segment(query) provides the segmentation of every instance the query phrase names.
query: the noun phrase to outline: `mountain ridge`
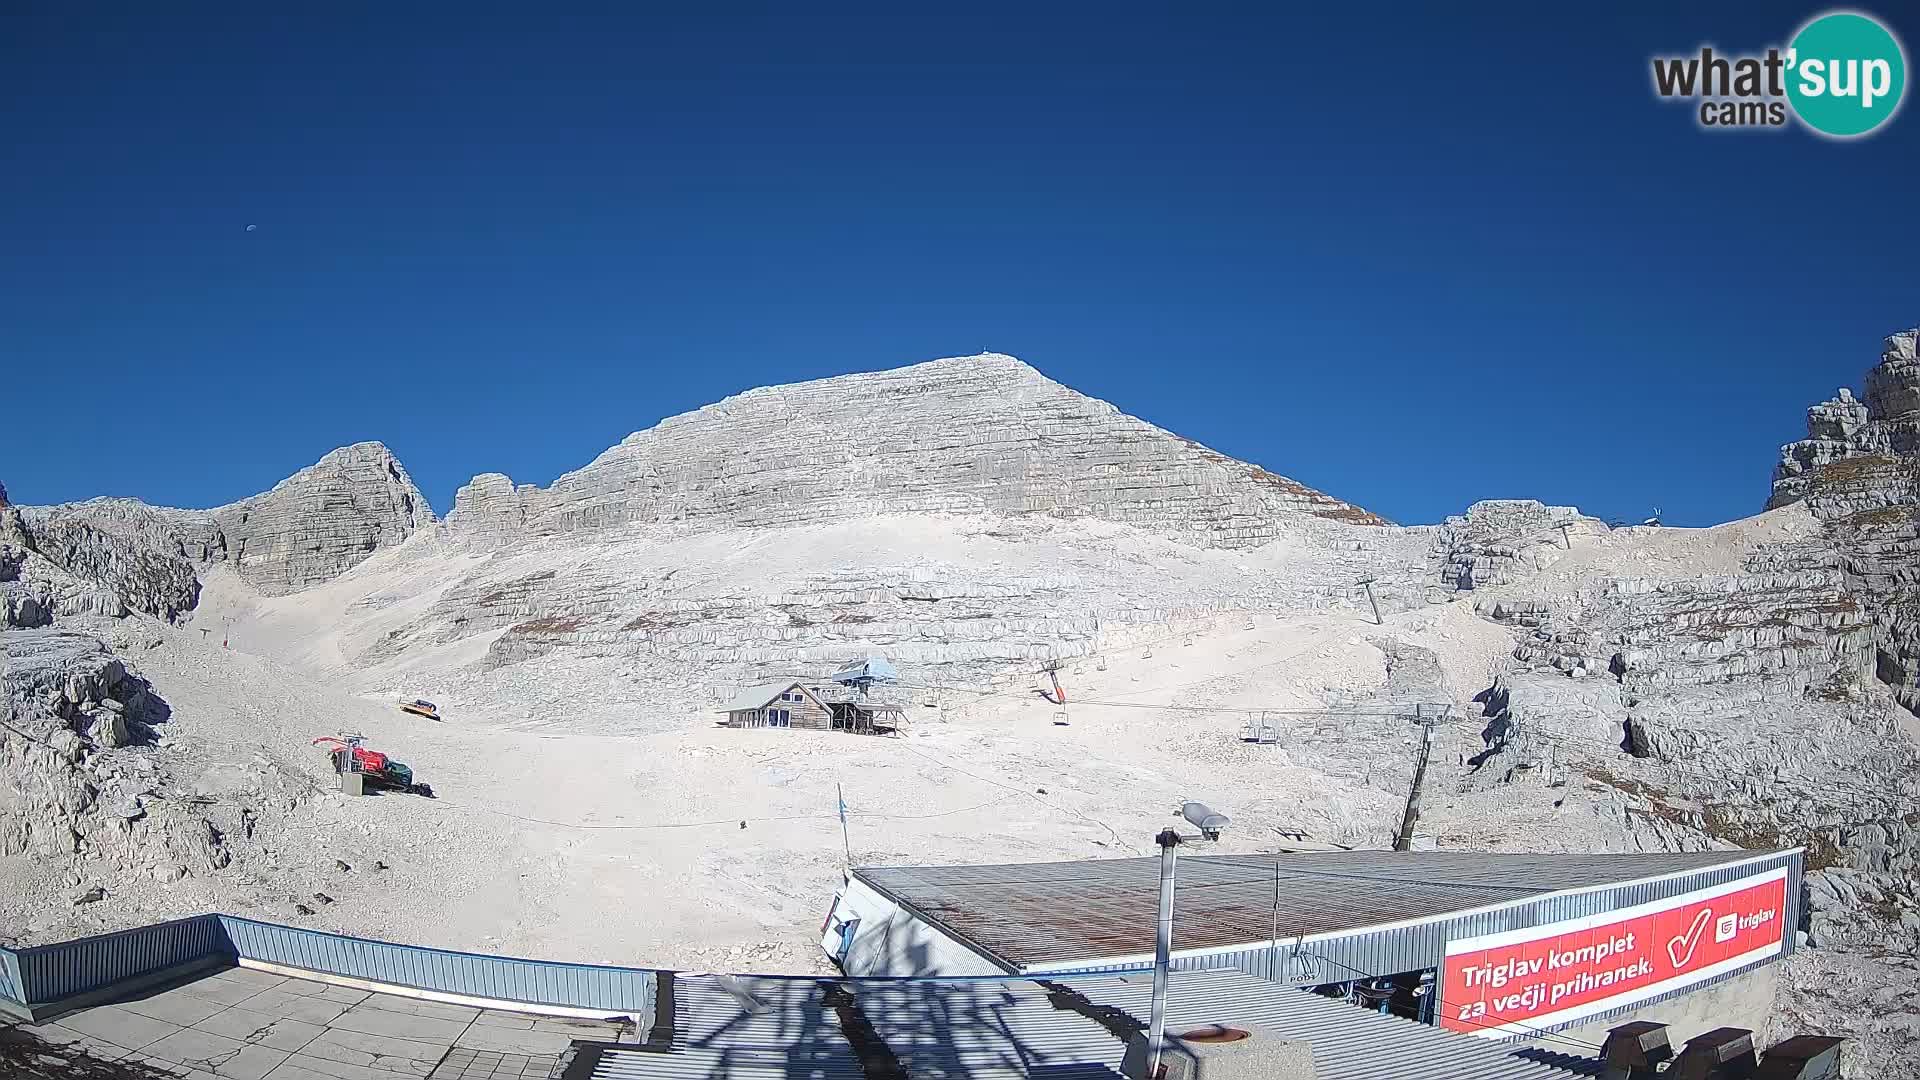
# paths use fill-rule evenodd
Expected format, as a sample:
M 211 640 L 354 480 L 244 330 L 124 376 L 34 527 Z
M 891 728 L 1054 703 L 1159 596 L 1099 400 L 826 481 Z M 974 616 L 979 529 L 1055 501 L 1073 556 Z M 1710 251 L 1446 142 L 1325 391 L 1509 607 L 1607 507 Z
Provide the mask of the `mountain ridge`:
M 1273 539 L 1277 521 L 1294 512 L 1360 524 L 1390 524 L 1371 512 L 1256 465 L 1232 458 L 1065 386 L 1008 354 L 988 353 L 745 390 L 630 434 L 581 468 L 562 474 L 549 486 L 516 485 L 502 473 L 481 473 L 458 491 L 447 522 L 454 533 L 496 544 L 520 536 L 592 531 L 640 522 L 685 521 L 752 526 L 800 523 L 821 514 L 847 516 L 899 512 L 979 512 L 1097 518 L 1180 533 L 1199 546 L 1248 547 Z

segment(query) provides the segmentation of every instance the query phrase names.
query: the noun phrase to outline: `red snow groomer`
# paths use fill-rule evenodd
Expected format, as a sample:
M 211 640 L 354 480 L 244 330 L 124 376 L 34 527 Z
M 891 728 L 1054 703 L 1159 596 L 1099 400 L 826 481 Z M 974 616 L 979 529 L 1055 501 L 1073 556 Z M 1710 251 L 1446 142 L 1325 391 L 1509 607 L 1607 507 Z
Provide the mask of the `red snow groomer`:
M 413 782 L 413 774 L 410 768 L 380 752 L 364 748 L 361 744 L 363 737 L 349 734 L 343 738 L 325 737 L 313 739 L 313 745 L 324 747 L 329 754 L 336 774 L 354 772 L 362 775 L 364 783 L 377 787 L 387 788 L 430 798 L 435 797 L 429 784 Z

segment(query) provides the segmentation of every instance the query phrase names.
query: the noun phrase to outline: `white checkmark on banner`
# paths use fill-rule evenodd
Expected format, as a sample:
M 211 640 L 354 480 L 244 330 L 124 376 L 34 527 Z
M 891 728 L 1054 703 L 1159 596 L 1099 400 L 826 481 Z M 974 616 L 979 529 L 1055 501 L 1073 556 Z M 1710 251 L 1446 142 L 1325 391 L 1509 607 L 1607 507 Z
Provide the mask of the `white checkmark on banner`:
M 1706 925 L 1712 917 L 1711 908 L 1700 910 L 1686 934 L 1672 938 L 1667 944 L 1667 951 L 1675 969 L 1683 968 L 1689 964 Z

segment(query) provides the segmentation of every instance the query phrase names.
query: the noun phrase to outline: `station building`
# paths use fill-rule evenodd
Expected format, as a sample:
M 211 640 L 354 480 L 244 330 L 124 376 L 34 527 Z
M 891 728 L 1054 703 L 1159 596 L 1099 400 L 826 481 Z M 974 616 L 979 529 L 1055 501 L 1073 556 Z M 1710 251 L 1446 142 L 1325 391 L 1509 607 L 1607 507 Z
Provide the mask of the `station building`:
M 1180 857 L 1178 865 L 1171 965 L 1175 971 L 1231 969 L 1282 985 L 1316 988 L 1455 1031 L 1488 1038 L 1536 1039 L 1587 1027 L 1603 1038 L 1607 1023 L 1645 1017 L 1674 1025 L 1677 1035 L 1729 1023 L 1759 1029 L 1773 1004 L 1774 964 L 1794 951 L 1801 910 L 1802 851 L 1796 850 L 1648 854 L 1506 854 L 1358 851 Z M 1158 898 L 1158 858 L 981 866 L 861 868 L 850 872 L 823 927 L 822 946 L 849 976 L 1025 976 L 1142 970 L 1152 965 Z

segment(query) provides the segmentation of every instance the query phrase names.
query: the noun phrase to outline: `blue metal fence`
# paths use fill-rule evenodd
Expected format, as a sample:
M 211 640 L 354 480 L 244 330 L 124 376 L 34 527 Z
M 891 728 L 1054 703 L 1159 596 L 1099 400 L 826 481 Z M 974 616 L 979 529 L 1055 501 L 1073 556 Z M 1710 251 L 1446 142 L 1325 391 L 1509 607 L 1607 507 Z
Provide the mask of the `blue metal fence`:
M 14 950 L 0 949 L 0 998 L 24 1006 L 26 998 L 21 983 L 18 955 Z
M 217 916 L 237 957 L 322 973 L 452 994 L 529 1004 L 581 1008 L 634 1016 L 644 1026 L 650 1021 L 657 978 L 652 970 L 541 961 L 457 952 L 354 938 L 224 916 Z
M 41 1006 L 198 961 L 254 960 L 318 973 L 431 991 L 533 1005 L 580 1008 L 634 1017 L 643 1028 L 651 1023 L 657 975 L 651 970 L 541 961 L 456 952 L 361 939 L 219 915 L 204 915 L 97 936 L 18 950 L 0 950 L 0 996 L 23 1007 Z
M 17 950 L 8 959 L 13 971 L 12 1000 L 29 1005 L 61 1000 L 154 972 L 229 952 L 217 916 L 203 915 L 123 931 Z

